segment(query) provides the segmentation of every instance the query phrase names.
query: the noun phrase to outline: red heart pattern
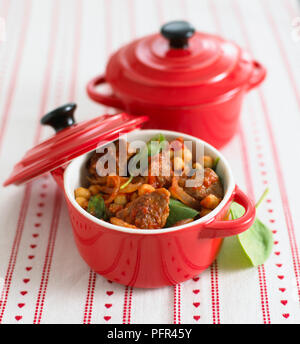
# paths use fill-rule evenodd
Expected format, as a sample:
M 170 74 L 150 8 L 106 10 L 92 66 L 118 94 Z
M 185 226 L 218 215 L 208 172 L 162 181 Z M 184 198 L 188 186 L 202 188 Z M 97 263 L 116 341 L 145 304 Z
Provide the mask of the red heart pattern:
M 23 318 L 20 314 L 14 317 L 18 322 Z M 198 315 L 194 315 L 193 317 L 195 321 L 199 321 L 201 317 Z M 193 305 L 196 309 L 200 306 L 200 302 L 194 302 Z M 285 306 L 289 302 L 286 300 L 280 300 L 281 304 Z M 111 316 L 103 316 L 104 320 L 107 321 L 111 320 Z M 18 303 L 18 308 L 23 308 L 25 305 L 25 303 Z M 115 293 L 112 291 L 108 291 L 106 293 L 109 297 Z M 281 315 L 287 319 L 290 315 L 289 313 L 285 313 Z M 38 232 L 31 235 L 33 238 L 37 238 L 39 236 Z M 24 283 L 28 283 L 30 281 L 29 277 L 22 280 Z M 198 294 L 200 292 L 199 288 L 192 291 L 194 294 Z M 193 277 L 193 281 L 198 282 L 200 277 L 196 276 L 197 277 Z M 105 306 L 108 309 L 112 307 L 112 304 L 106 303 Z M 29 292 L 26 291 L 21 291 L 20 294 L 24 296 Z M 33 244 L 29 246 L 33 249 L 37 247 L 37 245 Z M 279 288 L 280 292 L 285 292 L 286 288 Z M 39 223 L 35 223 L 34 226 L 39 227 L 42 225 Z M 32 270 L 32 267 L 26 267 L 27 272 L 28 271 Z M 282 275 L 276 276 L 280 279 L 282 279 L 285 277 Z M 27 257 L 32 260 L 35 256 L 31 255 Z M 38 206 L 43 207 L 45 203 L 39 203 Z M 44 214 L 42 213 L 35 214 L 40 217 Z M 276 251 L 275 255 L 279 256 L 280 252 Z M 282 267 L 282 264 L 276 264 L 277 267 Z M 278 241 L 274 241 L 274 245 L 278 245 Z M 180 272 L 182 268 L 177 268 L 177 271 Z M 270 220 L 271 224 L 275 222 L 275 220 Z M 271 231 L 275 234 L 278 232 L 275 230 Z M 45 194 L 41 194 L 40 197 L 45 197 Z M 174 257 L 172 257 L 172 261 L 176 261 Z M 122 275 L 125 276 L 125 272 L 122 272 Z M 43 185 L 44 189 L 48 185 Z M 108 280 L 109 283 L 113 283 L 112 281 Z M 127 263 L 129 266 L 129 261 Z
M 254 121 L 253 124 L 253 131 L 255 135 L 256 141 L 256 149 L 261 152 L 262 146 L 260 143 L 260 138 Z M 260 171 L 261 175 L 266 176 L 268 173 L 266 169 L 264 168 L 265 164 L 263 161 L 259 161 L 261 162 L 258 162 L 261 167 Z M 269 219 L 269 223 L 274 224 L 276 222 L 275 215 L 270 215 L 273 217 Z M 267 208 L 268 213 L 272 214 L 276 211 L 270 206 Z M 288 302 L 287 300 L 280 300 L 281 304 L 284 306 L 286 306 Z M 268 184 L 268 180 L 264 177 L 263 177 L 261 181 L 265 184 Z M 282 252 L 278 251 L 273 252 L 276 256 L 280 256 Z M 263 158 L 263 154 L 260 152 L 257 153 L 258 158 Z M 281 268 L 283 264 L 279 263 L 274 264 L 276 267 Z M 284 279 L 284 275 L 277 275 L 278 279 L 282 280 Z M 286 313 L 282 314 L 283 317 L 287 318 L 289 317 L 289 313 Z M 274 245 L 278 245 L 279 241 L 274 238 Z M 286 289 L 284 288 L 279 288 L 279 289 L 282 293 L 286 291 Z M 266 201 L 268 203 L 272 203 L 272 201 L 269 197 Z M 272 230 L 274 236 L 277 232 L 277 230 Z

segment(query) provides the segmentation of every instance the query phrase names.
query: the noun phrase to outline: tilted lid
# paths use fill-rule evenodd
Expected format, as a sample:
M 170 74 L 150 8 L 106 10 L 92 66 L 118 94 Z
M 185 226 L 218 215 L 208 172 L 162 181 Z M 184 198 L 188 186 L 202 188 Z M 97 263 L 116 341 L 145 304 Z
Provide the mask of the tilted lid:
M 44 116 L 41 121 L 42 124 L 51 126 L 57 131 L 55 135 L 34 147 L 27 152 L 21 161 L 16 164 L 9 178 L 5 181 L 4 186 L 12 184 L 21 184 L 29 181 L 43 174 L 59 167 L 79 156 L 97 148 L 100 143 L 106 141 L 112 141 L 118 138 L 120 133 L 125 134 L 141 126 L 147 119 L 147 117 L 137 117 L 124 113 L 113 115 L 105 115 L 86 121 L 76 124 L 73 116 L 76 108 L 76 104 L 70 103 L 56 109 Z
M 140 100 L 144 103 L 150 103 L 158 105 L 175 106 L 195 105 L 215 101 L 223 97 L 228 97 L 246 85 L 252 74 L 254 69 L 252 58 L 237 45 L 218 36 L 199 32 L 195 32 L 194 28 L 188 23 L 183 21 L 176 21 L 165 24 L 161 30 L 161 34 L 150 35 L 137 40 L 123 47 L 112 56 L 107 66 L 106 73 L 106 79 L 119 97 L 129 96 L 133 99 Z

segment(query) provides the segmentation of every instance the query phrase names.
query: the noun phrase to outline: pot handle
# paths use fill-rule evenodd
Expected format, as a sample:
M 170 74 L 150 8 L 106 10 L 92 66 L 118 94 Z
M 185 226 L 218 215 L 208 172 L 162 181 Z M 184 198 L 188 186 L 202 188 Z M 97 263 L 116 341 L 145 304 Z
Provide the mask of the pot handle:
M 249 81 L 247 90 L 250 90 L 257 86 L 265 79 L 266 75 L 266 70 L 264 66 L 262 65 L 257 61 L 253 61 L 253 72 L 251 77 Z
M 98 92 L 97 93 L 96 86 L 107 82 L 104 75 L 101 75 L 96 77 L 89 82 L 87 86 L 87 92 L 91 99 L 95 101 L 110 107 L 114 107 L 120 109 L 124 109 L 124 106 L 120 99 L 116 97 L 117 96 L 113 94 L 109 95 L 102 94 Z
M 203 229 L 200 232 L 201 237 L 210 238 L 222 238 L 236 235 L 243 232 L 249 228 L 253 223 L 255 219 L 256 210 L 254 202 L 250 199 L 236 186 L 234 192 L 233 201 L 238 203 L 245 208 L 245 212 L 243 216 L 237 219 L 233 220 L 218 220 L 214 219 L 209 223 L 205 224 Z

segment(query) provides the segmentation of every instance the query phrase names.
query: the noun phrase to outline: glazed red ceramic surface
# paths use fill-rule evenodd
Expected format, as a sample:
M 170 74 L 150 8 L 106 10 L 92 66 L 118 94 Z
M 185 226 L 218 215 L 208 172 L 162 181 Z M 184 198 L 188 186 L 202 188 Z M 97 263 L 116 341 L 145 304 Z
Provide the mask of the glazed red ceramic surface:
M 87 85 L 87 92 L 92 99 L 103 104 L 117 108 L 136 115 L 148 115 L 150 120 L 145 124 L 145 128 L 164 129 L 180 131 L 200 138 L 219 148 L 231 139 L 236 130 L 242 102 L 245 93 L 262 82 L 266 74 L 264 67 L 234 43 L 225 40 L 218 36 L 197 32 L 186 22 L 171 22 L 162 27 L 161 34 L 156 34 L 141 38 L 119 49 L 109 60 L 105 74 L 95 78 Z M 98 90 L 97 85 L 108 83 L 113 90 L 113 94 L 106 94 Z
M 5 181 L 4 186 L 12 184 L 18 185 L 31 180 L 45 173 L 53 170 L 65 164 L 78 156 L 95 149 L 101 142 L 110 141 L 117 139 L 120 133 L 124 134 L 140 127 L 142 123 L 146 121 L 147 117 L 137 117 L 123 113 L 112 115 L 103 115 L 81 123 L 77 124 L 74 119 L 74 112 L 77 104 L 71 103 L 58 108 L 44 116 L 41 121 L 43 125 L 51 125 L 57 134 L 28 151 L 20 162 L 16 164 L 10 177 Z
M 170 228 L 155 230 L 137 230 L 119 227 L 95 218 L 80 207 L 74 199 L 74 189 L 80 186 L 80 167 L 84 165 L 88 158 L 88 155 L 80 157 L 71 162 L 65 170 L 56 171 L 56 179 L 61 179 L 65 193 L 76 243 L 81 256 L 93 270 L 111 280 L 126 285 L 148 288 L 170 285 L 184 281 L 197 275 L 211 265 L 218 253 L 222 242 L 222 238 L 240 233 L 249 228 L 255 219 L 255 207 L 251 200 L 235 185 L 230 168 L 222 155 L 210 145 L 205 143 L 205 154 L 220 158 L 217 171 L 221 178 L 224 186 L 225 196 L 219 206 L 208 215 L 192 223 L 186 225 Z M 247 210 L 242 218 L 235 220 L 225 221 L 232 200 L 239 203 Z M 137 139 L 147 141 L 156 134 L 157 130 L 140 130 L 128 134 L 128 141 Z M 193 137 L 177 132 L 159 131 L 169 140 L 181 136 L 185 140 L 198 140 Z
M 139 126 L 141 119 L 136 120 L 131 116 L 122 113 L 119 117 L 104 117 L 103 121 L 95 120 L 95 125 L 81 123 L 76 126 L 66 114 L 74 111 L 74 104 L 69 104 L 50 113 L 43 118 L 42 123 L 52 125 L 57 132 L 55 136 L 45 141 L 43 150 L 43 143 L 31 150 L 21 162 L 17 164 L 11 177 L 6 181 L 6 185 L 13 183 L 18 184 L 31 179 L 45 172 L 45 162 L 49 157 L 48 171 L 52 170 L 52 174 L 64 192 L 68 207 L 74 235 L 75 241 L 81 256 L 93 270 L 110 280 L 126 285 L 138 287 L 151 288 L 175 284 L 189 279 L 203 271 L 213 262 L 217 255 L 224 237 L 235 235 L 248 229 L 254 221 L 255 215 L 255 207 L 252 201 L 235 185 L 230 167 L 222 155 L 214 148 L 208 144 L 194 137 L 177 132 L 159 130 L 169 141 L 180 136 L 185 140 L 204 145 L 205 153 L 216 159 L 218 157 L 217 173 L 222 179 L 225 194 L 223 200 L 211 213 L 196 221 L 186 225 L 170 228 L 154 230 L 130 229 L 116 226 L 96 218 L 81 208 L 75 200 L 74 190 L 81 185 L 81 180 L 90 151 L 96 149 L 97 143 L 104 143 L 104 137 L 108 140 L 115 140 L 120 132 L 121 123 L 112 127 L 115 118 L 123 118 L 128 140 L 142 140 L 146 142 L 156 134 L 158 130 L 136 130 L 128 132 Z M 52 140 L 59 139 L 66 144 L 68 135 L 73 139 L 72 148 L 76 154 L 75 158 L 66 154 L 63 167 L 58 158 L 62 156 L 62 152 L 68 152 L 63 145 L 56 148 L 51 145 Z M 230 205 L 233 200 L 245 207 L 245 214 L 240 219 L 225 221 Z M 82 135 L 94 143 L 88 147 L 83 142 Z M 25 177 L 20 168 L 22 164 L 29 167 Z M 52 160 L 57 156 L 57 162 L 55 166 Z M 102 136 L 97 129 L 97 126 L 102 129 Z M 37 162 L 40 159 L 42 163 L 38 166 Z M 98 137 L 96 141 L 94 134 Z

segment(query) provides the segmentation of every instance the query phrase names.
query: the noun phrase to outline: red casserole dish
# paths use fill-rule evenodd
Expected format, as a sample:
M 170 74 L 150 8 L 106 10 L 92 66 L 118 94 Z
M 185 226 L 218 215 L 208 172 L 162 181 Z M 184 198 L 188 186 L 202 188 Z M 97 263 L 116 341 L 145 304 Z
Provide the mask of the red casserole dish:
M 10 177 L 4 185 L 25 183 L 44 173 L 50 171 L 62 189 L 67 203 L 75 240 L 80 255 L 93 270 L 110 280 L 123 284 L 137 287 L 150 288 L 176 284 L 189 279 L 197 275 L 207 268 L 213 262 L 217 255 L 224 237 L 235 235 L 248 229 L 254 221 L 255 215 L 255 207 L 253 203 L 235 184 L 231 170 L 225 158 L 212 146 L 194 137 L 176 132 L 159 130 L 168 140 L 175 139 L 179 136 L 196 144 L 204 144 L 205 154 L 220 159 L 217 166 L 217 172 L 222 180 L 224 191 L 224 197 L 220 204 L 209 214 L 191 223 L 176 227 L 151 230 L 145 229 L 134 229 L 117 226 L 94 217 L 79 206 L 74 197 L 74 190 L 81 185 L 86 166 L 86 162 L 91 152 L 104 142 L 116 140 L 120 132 L 127 133 L 128 141 L 139 140 L 146 142 L 158 132 L 157 130 L 136 130 L 147 118 L 121 114 L 110 116 L 102 116 L 92 120 L 78 124 L 74 122 L 73 113 L 75 109 L 75 104 L 69 104 L 48 114 L 42 119 L 42 123 L 50 125 L 57 131 L 56 135 L 38 145 L 29 151 L 22 160 L 15 167 Z M 245 213 L 240 219 L 225 221 L 224 219 L 228 213 L 229 207 L 232 201 L 239 202 L 245 209 Z
M 197 32 L 188 22 L 169 22 L 162 27 L 161 34 L 155 34 L 138 39 L 124 46 L 111 56 L 108 62 L 105 74 L 96 77 L 87 84 L 87 92 L 91 99 L 102 104 L 116 108 L 135 115 L 147 115 L 149 119 L 144 128 L 173 130 L 186 133 L 202 139 L 219 148 L 228 142 L 236 131 L 244 95 L 263 81 L 266 74 L 265 68 L 237 45 L 218 36 Z M 109 85 L 112 90 L 111 94 L 105 93 L 96 87 L 102 84 Z

